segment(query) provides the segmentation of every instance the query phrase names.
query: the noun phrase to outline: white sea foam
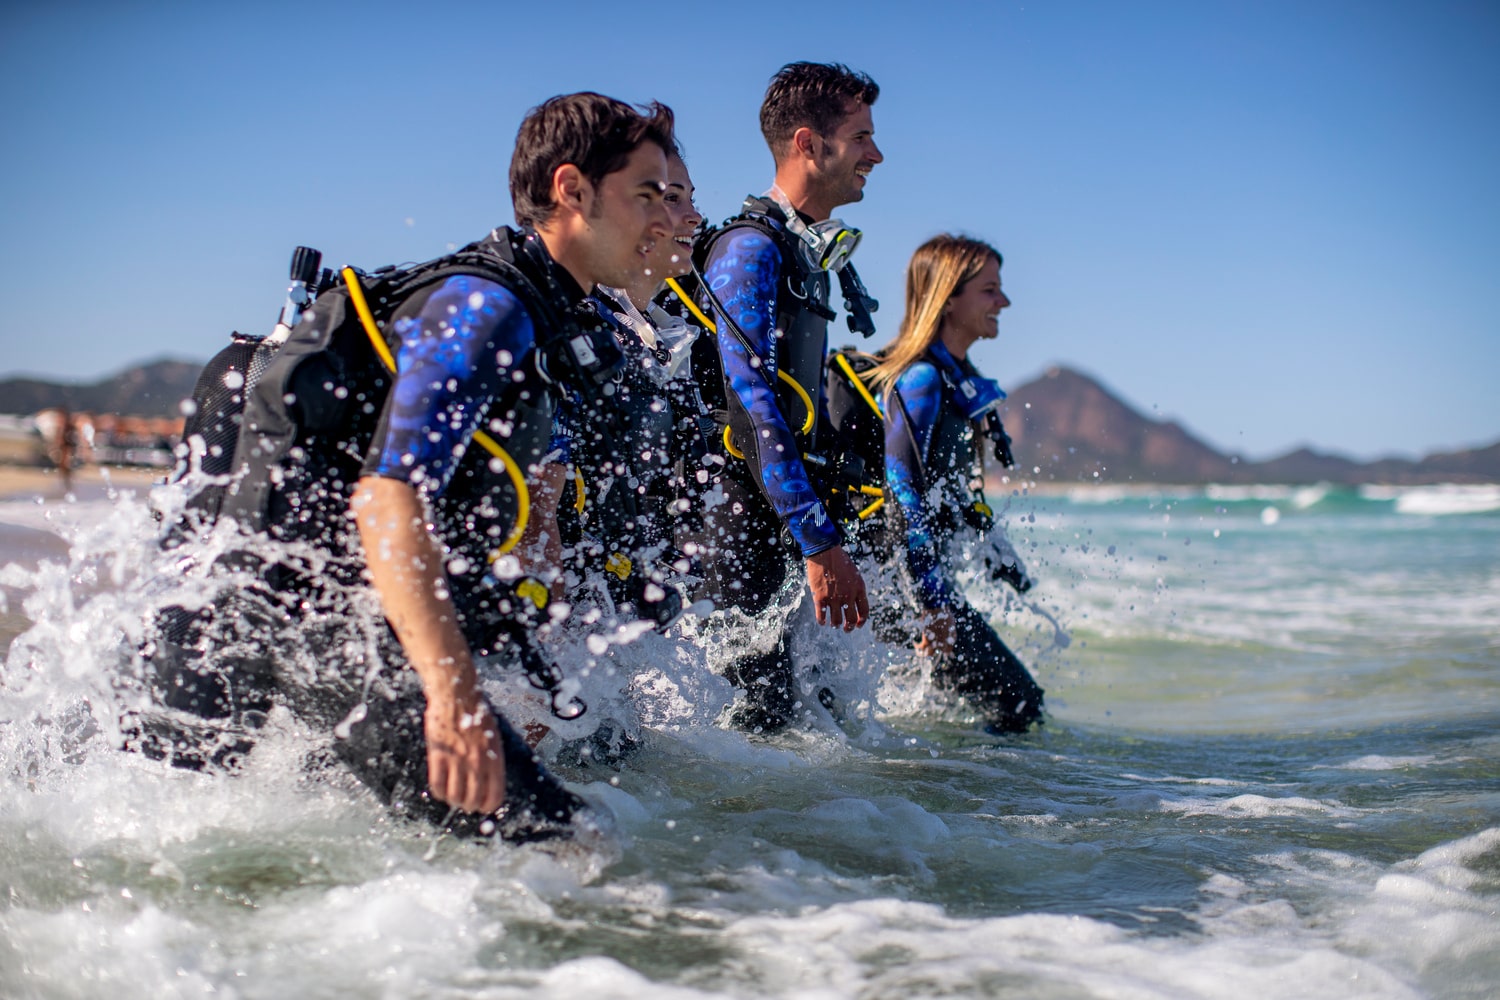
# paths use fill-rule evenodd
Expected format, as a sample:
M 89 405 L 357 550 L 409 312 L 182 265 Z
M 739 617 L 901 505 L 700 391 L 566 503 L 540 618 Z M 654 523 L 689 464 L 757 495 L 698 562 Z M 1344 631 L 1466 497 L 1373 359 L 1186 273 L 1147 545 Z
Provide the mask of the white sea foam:
M 1191 816 L 1218 816 L 1234 818 L 1260 818 L 1314 814 L 1345 818 L 1357 815 L 1358 811 L 1339 804 L 1296 796 L 1286 797 L 1272 797 L 1255 794 L 1243 794 L 1225 799 L 1215 798 L 1198 798 L 1161 801 L 1160 811 Z
M 1149 783 L 1180 784 L 1189 784 L 1219 787 L 1240 787 L 1246 785 L 1245 781 L 1215 777 L 1185 777 L 1172 775 L 1151 777 L 1127 772 L 1120 776 L 1125 779 Z
M 1210 484 L 1204 488 L 1203 495 L 1210 500 L 1225 502 L 1269 501 L 1279 502 L 1292 500 L 1302 488 L 1286 485 L 1273 485 L 1267 484 L 1243 485 Z
M 1436 760 L 1432 755 L 1398 756 L 1366 755 L 1339 765 L 1332 765 L 1344 770 L 1359 771 L 1385 771 L 1421 767 L 1432 763 Z
M 1395 508 L 1398 513 L 1435 516 L 1477 514 L 1500 510 L 1500 485 L 1441 485 L 1428 487 L 1415 487 L 1400 492 L 1395 498 Z
M 1136 937 L 1112 925 L 1084 917 L 1041 914 L 982 920 L 955 919 L 928 905 L 880 900 L 845 904 L 790 918 L 750 918 L 729 926 L 723 934 L 748 960 L 754 980 L 735 978 L 727 993 L 748 989 L 774 996 L 882 996 L 1008 994 L 1042 997 L 1081 996 L 1114 997 L 1323 997 L 1343 994 L 1353 981 L 1362 996 L 1407 998 L 1420 993 L 1367 958 L 1320 943 L 1287 906 L 1276 906 L 1257 922 L 1244 921 L 1238 933 L 1215 935 L 1195 945 Z

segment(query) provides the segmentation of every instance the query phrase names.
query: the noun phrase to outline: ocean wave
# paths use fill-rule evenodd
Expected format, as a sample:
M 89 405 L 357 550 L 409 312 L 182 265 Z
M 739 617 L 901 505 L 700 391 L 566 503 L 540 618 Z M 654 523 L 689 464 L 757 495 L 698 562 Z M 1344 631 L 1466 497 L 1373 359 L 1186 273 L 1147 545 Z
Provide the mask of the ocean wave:
M 1289 485 L 1261 484 L 1242 485 L 1210 484 L 1203 488 L 1203 496 L 1211 500 L 1233 503 L 1244 502 L 1270 502 L 1289 501 L 1300 494 L 1315 493 L 1318 499 L 1327 494 L 1329 487 L 1325 485 L 1314 487 L 1301 487 Z M 1302 504 L 1298 506 L 1310 506 L 1310 504 Z
M 1209 798 L 1196 798 L 1160 801 L 1159 806 L 1160 811 L 1190 816 L 1214 816 L 1230 818 L 1265 818 L 1318 814 L 1334 817 L 1349 817 L 1358 815 L 1359 811 L 1339 804 L 1297 796 L 1281 798 L 1248 793 L 1225 799 Z
M 1383 771 L 1403 769 L 1424 766 L 1435 762 L 1436 758 L 1430 755 L 1388 757 L 1381 755 L 1366 755 L 1339 765 L 1329 765 L 1338 769 L 1356 771 Z
M 1329 514 L 1387 511 L 1404 514 L 1440 515 L 1489 513 L 1500 509 L 1500 484 L 1445 484 L 1394 486 L 1380 485 L 1346 485 L 1326 483 L 1310 484 L 1208 484 L 1202 487 L 1157 487 L 1145 484 L 1080 485 L 1052 494 L 1037 495 L 1042 504 L 1055 497 L 1074 507 L 1121 507 L 1129 510 L 1174 508 L 1184 513 L 1201 509 L 1223 513 L 1239 510 L 1259 516 L 1264 511 Z
M 1396 512 L 1403 514 L 1439 516 L 1477 514 L 1500 510 L 1500 484 L 1484 485 L 1447 484 L 1441 485 L 1408 488 L 1397 493 L 1394 499 Z

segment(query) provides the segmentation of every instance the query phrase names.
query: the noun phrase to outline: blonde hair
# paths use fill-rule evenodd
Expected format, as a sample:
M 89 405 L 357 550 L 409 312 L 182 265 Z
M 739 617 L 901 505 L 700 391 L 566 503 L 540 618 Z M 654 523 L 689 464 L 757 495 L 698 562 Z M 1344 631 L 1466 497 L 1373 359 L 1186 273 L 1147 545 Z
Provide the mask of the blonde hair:
M 1003 265 L 1003 257 L 995 248 L 982 241 L 958 235 L 940 234 L 921 245 L 914 253 L 907 267 L 905 312 L 896 338 L 877 354 L 882 360 L 865 375 L 872 388 L 884 388 L 888 393 L 905 371 L 925 354 L 938 337 L 947 303 L 969 281 L 978 275 L 992 257 Z

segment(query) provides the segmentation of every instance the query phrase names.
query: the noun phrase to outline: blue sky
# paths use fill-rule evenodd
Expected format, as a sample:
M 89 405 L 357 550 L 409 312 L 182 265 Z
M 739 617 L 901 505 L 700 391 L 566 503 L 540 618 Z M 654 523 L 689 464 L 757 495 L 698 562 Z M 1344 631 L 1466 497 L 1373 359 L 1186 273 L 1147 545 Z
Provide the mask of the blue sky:
M 1215 446 L 1263 458 L 1303 444 L 1365 457 L 1485 444 L 1500 437 L 1500 5 L 1488 2 L 1055 2 L 690 5 L 491 3 L 351 4 L 79 3 L 8 3 L 0 13 L 0 182 L 7 220 L 0 232 L 0 371 L 88 380 L 158 356 L 207 359 L 231 329 L 268 330 L 280 305 L 292 245 L 317 245 L 330 263 L 380 264 L 428 258 L 512 219 L 504 180 L 516 127 L 527 108 L 556 93 L 584 89 L 673 105 L 706 216 L 721 220 L 772 175 L 755 117 L 767 78 L 787 60 L 839 60 L 869 72 L 883 86 L 874 121 L 887 160 L 843 217 L 866 231 L 857 263 L 880 301 L 883 343 L 900 319 L 903 265 L 919 242 L 941 230 L 967 231 L 1001 247 L 1013 306 L 1002 318 L 1000 339 L 975 353 L 985 371 L 1014 387 L 1059 362 L 1092 374 L 1140 409 L 1180 420 Z

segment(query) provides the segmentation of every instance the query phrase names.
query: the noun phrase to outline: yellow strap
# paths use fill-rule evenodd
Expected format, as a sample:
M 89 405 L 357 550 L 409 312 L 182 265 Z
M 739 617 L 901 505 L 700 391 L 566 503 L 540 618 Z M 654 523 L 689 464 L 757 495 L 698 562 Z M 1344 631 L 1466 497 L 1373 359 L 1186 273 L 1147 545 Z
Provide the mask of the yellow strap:
M 806 390 L 784 371 L 778 371 L 779 378 L 793 388 L 806 409 L 806 418 L 800 432 L 805 435 L 811 432 L 815 421 L 815 412 L 812 400 Z
M 364 329 L 378 355 L 388 370 L 394 373 L 396 369 L 395 359 L 379 330 L 366 300 L 356 272 L 353 268 L 346 266 L 341 273 L 346 283 L 352 303 Z
M 723 442 L 726 452 L 738 459 L 745 459 L 745 454 L 733 444 L 731 430 L 730 426 L 726 425 L 723 432 Z
M 867 404 L 877 417 L 883 421 L 884 417 L 874 398 L 867 389 L 860 375 L 854 371 L 846 356 L 841 353 L 835 353 L 835 361 L 848 377 L 860 396 Z
M 677 282 L 675 278 L 667 277 L 665 282 L 684 304 L 696 319 L 707 329 L 713 333 L 717 332 L 716 326 L 698 307 Z
M 575 470 L 574 474 L 575 488 L 575 502 L 574 507 L 576 512 L 581 515 L 584 512 L 586 504 L 586 485 L 581 473 Z
M 883 422 L 884 418 L 876 402 L 865 386 L 862 378 L 853 368 L 844 354 L 838 353 L 834 355 L 836 362 L 848 377 L 858 393 L 878 418 Z M 884 492 L 880 488 L 862 484 L 858 490 L 861 494 L 880 497 L 875 502 L 859 511 L 857 515 L 860 520 L 868 519 L 884 506 Z
M 804 406 L 806 415 L 800 431 L 804 435 L 810 433 L 815 421 L 815 410 L 809 393 L 793 378 L 784 371 L 778 371 L 778 378 L 792 388 Z M 711 333 L 717 333 L 717 328 L 711 319 L 703 313 L 675 280 L 669 277 L 665 279 L 667 284 L 685 305 L 696 319 Z M 729 441 L 728 432 L 726 427 L 725 445 L 730 454 L 737 458 L 744 458 L 743 453 L 734 448 Z
M 507 538 L 490 556 L 490 562 L 509 552 L 517 545 L 524 534 L 530 511 L 530 499 L 524 476 L 516 462 L 494 438 L 482 431 L 475 431 L 473 440 L 496 458 L 500 460 L 516 492 L 518 506 L 516 522 Z M 379 330 L 369 307 L 357 274 L 351 267 L 345 267 L 341 272 L 349 291 L 351 302 L 374 349 L 387 369 L 393 373 L 397 370 L 395 359 Z

